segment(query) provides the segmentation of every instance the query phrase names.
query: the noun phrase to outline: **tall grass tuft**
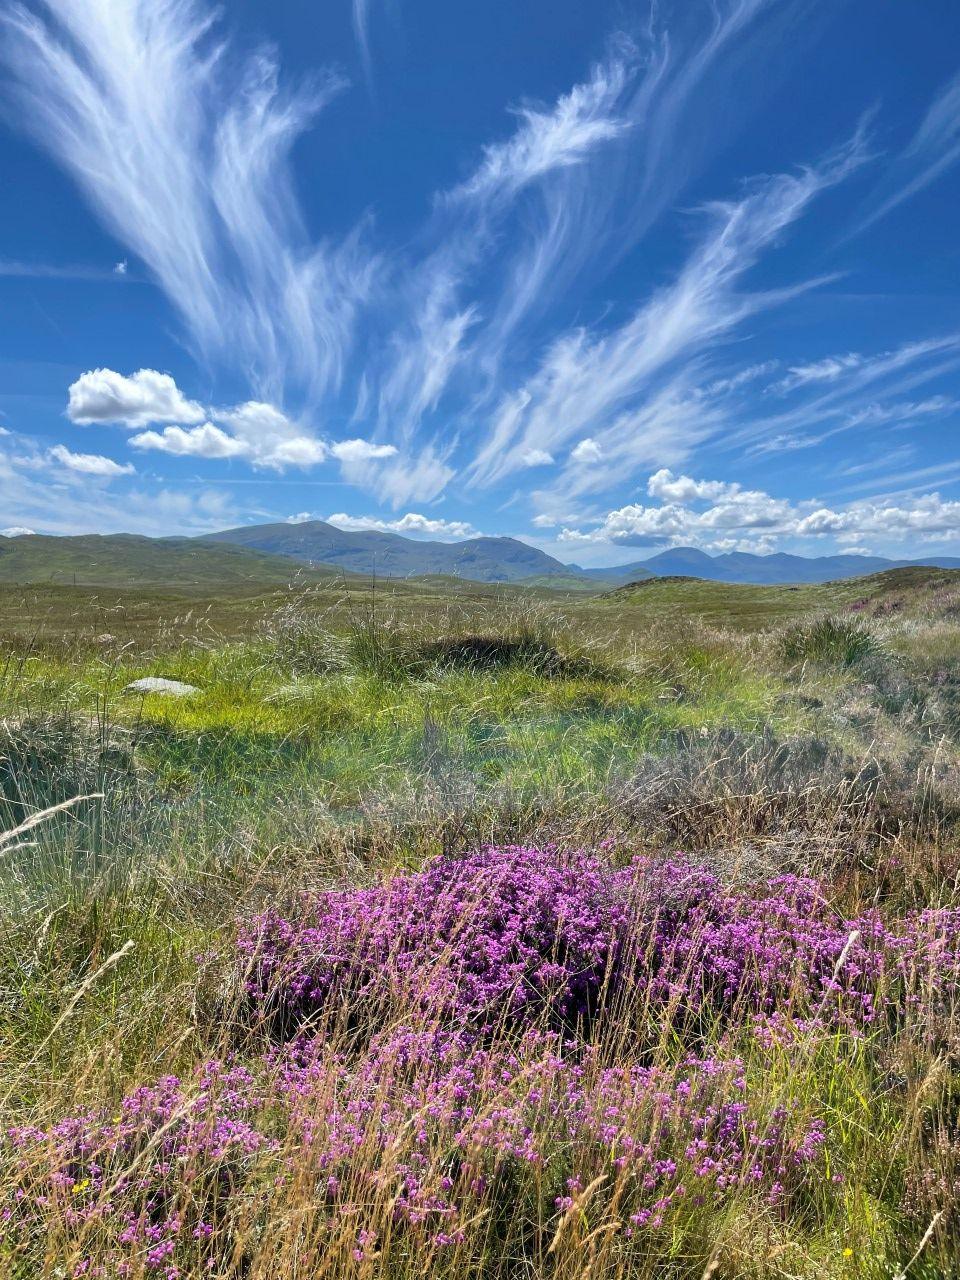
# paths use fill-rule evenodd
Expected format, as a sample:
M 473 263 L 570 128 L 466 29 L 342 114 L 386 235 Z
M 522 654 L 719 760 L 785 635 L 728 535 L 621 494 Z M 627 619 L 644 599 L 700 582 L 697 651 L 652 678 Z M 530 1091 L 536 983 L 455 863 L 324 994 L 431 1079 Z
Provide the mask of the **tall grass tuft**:
M 881 648 L 875 634 L 865 623 L 852 618 L 836 615 L 824 615 L 809 623 L 798 623 L 786 629 L 780 639 L 780 653 L 787 662 L 794 663 L 810 662 L 845 668 L 855 667 L 878 654 Z

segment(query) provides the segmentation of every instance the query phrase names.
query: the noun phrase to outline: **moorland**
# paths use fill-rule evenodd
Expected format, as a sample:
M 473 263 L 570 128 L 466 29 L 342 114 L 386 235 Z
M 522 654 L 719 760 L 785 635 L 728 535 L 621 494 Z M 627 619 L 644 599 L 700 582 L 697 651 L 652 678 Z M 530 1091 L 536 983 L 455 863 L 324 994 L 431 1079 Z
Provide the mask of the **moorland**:
M 0 1079 L 0 1270 L 13 1276 L 542 1278 L 941 1277 L 960 1268 L 960 899 L 960 571 L 911 567 L 828 584 L 755 586 L 666 577 L 588 591 L 552 584 L 488 585 L 441 577 L 389 581 L 311 570 L 281 579 L 224 547 L 224 579 L 0 585 Z M 149 675 L 189 685 L 180 695 L 129 691 Z

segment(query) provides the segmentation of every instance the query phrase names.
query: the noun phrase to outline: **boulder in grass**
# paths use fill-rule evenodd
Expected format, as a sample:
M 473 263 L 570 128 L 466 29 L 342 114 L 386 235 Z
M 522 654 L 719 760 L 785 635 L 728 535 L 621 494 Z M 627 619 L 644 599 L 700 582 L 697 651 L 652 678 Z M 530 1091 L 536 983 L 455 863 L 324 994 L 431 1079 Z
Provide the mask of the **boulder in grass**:
M 198 687 L 180 681 L 156 677 L 144 677 L 134 681 L 125 688 L 124 692 L 130 694 L 157 694 L 173 697 L 184 697 L 200 692 Z

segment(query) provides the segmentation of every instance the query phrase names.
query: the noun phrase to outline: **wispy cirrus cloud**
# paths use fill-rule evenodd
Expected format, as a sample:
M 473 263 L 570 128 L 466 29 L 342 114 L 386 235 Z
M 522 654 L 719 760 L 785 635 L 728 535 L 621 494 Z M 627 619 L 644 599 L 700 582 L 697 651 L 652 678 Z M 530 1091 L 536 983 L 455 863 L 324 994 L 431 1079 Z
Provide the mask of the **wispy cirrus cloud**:
M 873 207 L 859 223 L 854 233 L 868 228 L 935 181 L 960 160 L 960 72 L 939 90 L 910 142 L 893 160 L 886 176 L 870 198 Z
M 770 453 L 815 447 L 831 437 L 850 430 L 909 422 L 951 412 L 954 398 L 936 394 L 915 401 L 902 398 L 960 367 L 960 333 L 953 332 L 908 342 L 888 351 L 827 356 L 797 367 L 769 388 L 774 393 L 792 395 L 794 403 L 778 412 L 766 415 L 755 407 L 725 439 L 726 448 L 745 448 L 748 453 Z
M 83 283 L 132 283 L 133 279 L 126 270 L 118 271 L 118 264 L 110 268 L 80 264 L 61 264 L 0 259 L 0 278 L 72 281 Z
M 341 378 L 356 306 L 370 285 L 372 266 L 355 235 L 338 244 L 311 245 L 292 188 L 288 158 L 293 143 L 345 84 L 335 72 L 322 72 L 292 90 L 281 89 L 274 57 L 258 52 L 239 71 L 213 33 L 214 12 L 199 0 L 120 0 L 112 4 L 65 0 L 50 6 L 13 3 L 0 17 L 3 33 L 0 51 L 22 111 L 21 122 L 73 177 L 110 231 L 149 271 L 183 319 L 196 352 L 205 360 L 246 367 L 252 386 L 263 398 L 282 399 L 286 387 L 318 395 Z
M 505 218 L 524 192 L 538 200 L 554 175 L 585 165 L 595 150 L 601 150 L 630 126 L 618 113 L 618 103 L 629 75 L 625 59 L 615 55 L 594 67 L 590 78 L 559 97 L 551 107 L 524 106 L 516 109 L 522 123 L 508 139 L 488 145 L 471 173 L 457 186 L 436 196 L 434 211 L 423 237 L 427 253 L 405 265 L 396 284 L 394 303 L 399 316 L 388 333 L 383 361 L 366 372 L 376 383 L 377 422 L 409 443 L 425 416 L 435 409 L 456 374 L 468 361 L 472 366 L 464 395 L 471 395 L 489 357 L 489 341 L 483 336 L 490 323 L 477 294 L 489 280 L 491 265 L 497 274 L 498 234 Z
M 595 67 L 589 80 L 575 86 L 548 109 L 530 105 L 514 108 L 521 122 L 513 135 L 503 142 L 489 144 L 485 147 L 482 161 L 469 178 L 441 199 L 448 202 L 470 201 L 497 202 L 512 198 L 531 183 L 548 175 L 583 164 L 600 145 L 619 137 L 631 127 L 631 122 L 622 112 L 626 105 L 620 103 L 631 72 L 627 59 L 617 57 Z
M 374 65 L 374 42 L 371 28 L 374 18 L 386 16 L 396 26 L 399 17 L 397 5 L 391 0 L 351 0 L 351 12 L 354 35 L 357 51 L 368 87 L 373 94 L 375 90 Z
M 729 92 L 738 58 L 761 57 L 772 79 L 777 50 L 783 46 L 799 11 L 792 0 L 776 6 L 765 0 L 720 0 L 706 8 L 651 5 L 645 27 L 613 39 L 611 55 L 577 96 L 581 102 L 597 102 L 610 126 L 601 146 L 585 151 L 579 164 L 558 166 L 536 189 L 537 200 L 527 209 L 526 230 L 503 269 L 503 284 L 481 346 L 486 366 L 495 369 L 510 354 L 518 334 L 562 297 L 588 272 L 606 276 L 633 250 L 697 172 L 716 142 L 721 116 L 728 131 L 736 121 L 738 96 Z M 523 154 L 522 130 L 504 149 L 504 154 Z M 563 99 L 559 100 L 556 115 L 563 117 Z
M 835 382 L 846 372 L 860 368 L 864 362 L 864 357 L 856 353 L 849 353 L 844 355 L 832 356 L 803 365 L 790 366 L 786 376 L 774 385 L 773 390 L 783 393 L 789 392 L 813 383 Z
M 348 482 L 377 493 L 381 499 L 396 509 L 412 502 L 431 502 L 442 494 L 457 472 L 449 461 L 453 446 L 452 442 L 445 447 L 428 445 L 417 452 L 407 453 L 382 463 L 370 460 L 346 461 L 341 464 L 342 474 Z
M 561 506 L 580 493 L 600 490 L 668 451 L 673 458 L 706 436 L 717 421 L 694 390 L 688 364 L 746 317 L 782 301 L 796 291 L 740 292 L 738 284 L 760 255 L 827 188 L 839 182 L 864 162 L 865 138 L 858 132 L 848 144 L 820 164 L 794 175 L 780 175 L 757 182 L 739 199 L 706 209 L 708 228 L 672 283 L 660 289 L 622 326 L 599 336 L 581 328 L 560 338 L 548 351 L 538 371 L 518 393 L 503 400 L 472 468 L 480 483 L 494 483 L 518 468 L 525 454 L 589 435 L 596 467 L 568 466 L 553 489 Z M 574 450 L 570 457 L 573 465 L 585 460 Z
M 772 8 L 767 0 L 721 0 L 701 23 L 691 14 L 669 30 L 654 10 L 647 29 L 613 38 L 606 57 L 594 65 L 588 77 L 548 104 L 522 104 L 514 109 L 519 124 L 506 138 L 486 145 L 477 164 L 458 185 L 439 194 L 427 235 L 431 248 L 425 260 L 415 263 L 401 289 L 401 312 L 407 316 L 389 336 L 387 361 L 377 374 L 380 431 L 398 430 L 409 441 L 456 381 L 461 415 L 488 406 L 504 364 L 515 364 L 527 345 L 517 337 L 589 268 L 604 274 L 632 249 L 678 193 L 707 150 L 715 123 L 703 105 L 717 92 L 727 59 L 758 17 Z M 519 232 L 505 242 L 499 234 L 504 218 L 522 209 Z M 776 21 L 788 27 L 793 4 L 779 8 Z M 775 23 L 764 38 L 776 43 Z
M 368 82 L 372 81 L 372 64 L 369 29 L 370 13 L 370 0 L 352 0 L 352 15 L 354 32 L 360 57 Z

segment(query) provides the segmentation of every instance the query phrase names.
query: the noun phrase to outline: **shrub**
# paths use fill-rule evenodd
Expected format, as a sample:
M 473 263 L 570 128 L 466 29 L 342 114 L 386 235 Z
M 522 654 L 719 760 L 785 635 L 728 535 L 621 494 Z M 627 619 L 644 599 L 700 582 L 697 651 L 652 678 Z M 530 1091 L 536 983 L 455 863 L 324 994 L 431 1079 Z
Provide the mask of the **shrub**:
M 618 960 L 631 920 L 629 876 L 584 853 L 563 858 L 557 849 L 486 848 L 461 860 L 439 857 L 422 872 L 399 876 L 378 887 L 326 893 L 306 904 L 295 922 L 269 910 L 240 934 L 240 951 L 251 962 L 247 991 L 284 1033 L 295 1029 L 309 1016 L 348 1005 L 369 1012 L 390 1000 L 413 1000 L 423 1013 L 455 1026 L 561 1020 L 575 1022 L 589 1015 Z
M 513 1276 L 501 1259 L 549 1259 L 547 1275 L 653 1275 L 667 1251 L 688 1255 L 696 1275 L 717 1255 L 708 1239 L 733 1209 L 770 1222 L 832 1220 L 845 1129 L 830 1121 L 845 1068 L 876 1051 L 870 1029 L 902 1030 L 911 1050 L 938 1027 L 950 1038 L 960 986 L 960 911 L 926 911 L 887 926 L 874 910 L 848 921 L 833 913 L 818 882 L 786 876 L 752 889 L 730 889 L 696 862 L 640 859 L 618 868 L 592 854 L 509 846 L 446 859 L 373 888 L 320 894 L 295 922 L 268 912 L 243 931 L 239 945 L 251 1003 L 274 1019 L 281 1010 L 292 1039 L 143 1086 L 114 1108 L 83 1111 L 51 1125 L 13 1127 L 1 1149 L 0 1256 L 14 1264 L 71 1260 L 65 1274 L 175 1277 L 201 1275 Z M 803 1090 L 802 1076 L 821 1051 L 832 1064 L 826 1113 Z
M 48 715 L 0 722 L 0 830 L 5 821 L 11 825 L 32 811 L 45 808 L 76 796 L 99 791 L 128 789 L 136 778 L 134 751 L 135 732 L 122 732 L 114 726 L 63 711 Z
M 790 663 L 812 662 L 824 665 L 845 668 L 853 667 L 878 654 L 880 650 L 876 635 L 859 620 L 833 615 L 824 615 L 809 623 L 797 623 L 782 634 L 779 644 L 781 656 Z
M 260 628 L 261 637 L 275 663 L 297 675 L 319 675 L 342 669 L 346 664 L 343 642 L 329 627 L 325 614 L 317 609 L 309 591 L 292 592 L 271 615 L 265 619 Z
M 422 872 L 403 875 L 375 888 L 325 893 L 307 905 L 296 922 L 268 911 L 240 934 L 240 951 L 249 964 L 246 991 L 280 1036 L 292 1034 L 312 1019 L 343 1015 L 372 1025 L 392 1007 L 418 1012 L 442 1025 L 480 1031 L 535 1025 L 591 1026 L 601 1002 L 613 1001 L 631 1026 L 659 1037 L 665 1009 L 679 1028 L 720 1019 L 731 1024 L 768 1014 L 823 1018 L 861 1029 L 882 1012 L 899 1015 L 908 993 L 928 987 L 927 1013 L 951 1001 L 960 989 L 960 910 L 911 916 L 898 931 L 886 928 L 876 912 L 844 920 L 830 908 L 824 887 L 812 879 L 783 875 L 756 889 L 726 889 L 714 873 L 694 862 L 638 859 L 619 871 L 587 852 L 564 857 L 554 848 L 486 848 L 461 860 L 439 857 Z
M 16 1250 L 55 1224 L 60 1249 L 80 1259 L 72 1273 L 167 1277 L 248 1274 L 398 1275 L 419 1258 L 423 1274 L 508 1276 L 515 1273 L 496 1264 L 504 1256 L 554 1254 L 567 1228 L 571 1261 L 576 1260 L 576 1227 L 594 1214 L 612 1223 L 614 1257 L 643 1259 L 656 1232 L 670 1237 L 684 1208 L 753 1196 L 769 1211 L 784 1213 L 824 1180 L 824 1125 L 782 1102 L 767 1113 L 749 1096 L 741 1060 L 688 1057 L 676 1068 L 605 1067 L 594 1051 L 573 1058 L 558 1038 L 532 1031 L 516 1046 L 481 1047 L 453 1035 L 401 1026 L 377 1036 L 363 1061 L 343 1056 L 319 1039 L 297 1042 L 253 1070 L 212 1060 L 189 1079 L 170 1077 L 125 1098 L 113 1116 L 95 1111 L 64 1120 L 51 1131 L 26 1127 L 12 1132 L 14 1191 L 4 1209 L 4 1240 Z M 272 1209 L 271 1230 L 260 1225 Z

